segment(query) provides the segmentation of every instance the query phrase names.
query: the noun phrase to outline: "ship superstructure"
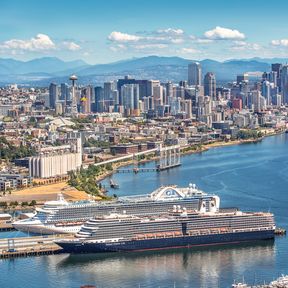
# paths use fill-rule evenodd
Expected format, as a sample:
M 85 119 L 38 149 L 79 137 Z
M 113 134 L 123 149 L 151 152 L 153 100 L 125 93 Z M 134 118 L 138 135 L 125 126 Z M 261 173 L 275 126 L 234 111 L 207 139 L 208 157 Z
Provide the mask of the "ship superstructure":
M 62 194 L 59 195 L 57 201 L 49 201 L 45 203 L 43 208 L 37 208 L 35 215 L 31 218 L 14 222 L 13 226 L 18 230 L 25 232 L 41 234 L 75 233 L 79 231 L 82 224 L 94 216 L 106 215 L 110 213 L 121 213 L 125 211 L 127 215 L 149 215 L 165 213 L 175 205 L 185 206 L 188 209 L 198 209 L 200 201 L 204 201 L 207 212 L 209 209 L 209 202 L 212 198 L 216 199 L 215 207 L 219 210 L 220 200 L 217 196 L 205 193 L 197 188 L 195 184 L 189 184 L 189 187 L 181 188 L 174 185 L 162 186 L 150 194 L 120 197 L 112 201 L 94 201 L 90 200 L 70 203 L 65 200 Z
M 219 212 L 216 205 L 217 201 L 217 196 L 209 201 L 209 211 L 207 211 L 205 202 L 201 201 L 200 205 L 198 210 L 188 210 L 179 206 L 174 206 L 173 211 L 167 214 L 153 215 L 146 216 L 140 215 L 132 215 L 113 213 L 109 215 L 105 215 L 92 218 L 83 225 L 80 230 L 73 239 L 59 240 L 56 243 L 62 247 L 65 251 L 78 253 L 93 252 L 104 252 L 127 251 L 154 249 L 164 249 L 174 247 L 188 247 L 196 245 L 206 245 L 232 243 L 236 243 L 244 241 L 261 240 L 274 238 L 274 233 L 275 227 L 273 214 L 260 212 L 223 211 Z

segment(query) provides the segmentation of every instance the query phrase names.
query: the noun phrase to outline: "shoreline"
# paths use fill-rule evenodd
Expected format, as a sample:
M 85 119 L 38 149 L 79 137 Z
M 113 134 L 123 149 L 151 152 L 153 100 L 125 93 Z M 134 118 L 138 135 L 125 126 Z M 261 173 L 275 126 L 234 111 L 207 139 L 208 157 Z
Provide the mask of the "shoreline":
M 237 140 L 231 141 L 216 141 L 212 143 L 204 144 L 200 147 L 190 146 L 180 148 L 180 155 L 183 156 L 209 151 L 212 148 L 219 148 L 223 147 L 230 146 L 245 144 L 256 143 L 260 142 L 267 137 L 276 136 L 285 133 L 285 129 L 284 131 L 277 131 L 272 133 L 266 134 L 262 137 L 258 139 Z M 120 162 L 112 164 L 113 171 L 106 171 L 95 179 L 96 183 L 98 184 L 108 178 L 115 174 L 118 168 L 133 165 L 134 161 L 129 159 L 128 161 Z M 66 182 L 59 182 L 54 184 L 40 185 L 41 189 L 49 189 L 49 186 L 58 185 L 65 185 L 67 189 L 69 187 L 70 200 L 79 197 L 76 193 L 85 193 L 89 198 L 89 194 L 83 191 L 77 190 L 74 188 L 69 186 Z M 159 156 L 154 156 L 147 159 L 143 159 L 137 162 L 137 164 L 142 164 L 159 160 Z M 26 195 L 21 188 L 21 190 L 16 191 L 11 195 L 15 194 L 13 198 L 18 196 L 25 197 L 25 198 L 29 196 L 37 199 L 36 195 Z M 60 189 L 63 194 L 68 194 L 66 189 Z M 0 198 L 3 201 L 8 200 L 5 196 Z M 52 200 L 50 194 L 48 198 L 47 196 L 47 201 Z M 45 203 L 44 199 L 39 199 L 41 203 Z M 46 198 L 43 194 L 47 193 L 41 193 L 42 197 Z M 186 149 L 192 149 L 187 151 L 182 151 Z M 83 197 L 80 197 L 82 200 L 84 195 L 80 195 Z M 34 189 L 38 189 L 35 186 Z M 72 191 L 70 190 L 74 190 L 74 194 Z M 29 189 L 28 187 L 29 191 L 32 187 Z
M 180 156 L 184 156 L 199 153 L 205 152 L 212 148 L 219 148 L 229 146 L 239 145 L 246 144 L 258 143 L 265 139 L 267 137 L 275 136 L 280 135 L 285 133 L 285 130 L 284 130 L 263 135 L 262 137 L 255 139 L 237 140 L 225 142 L 225 141 L 216 142 L 205 144 L 199 149 L 186 151 L 182 151 L 180 152 Z M 95 182 L 99 183 L 109 177 L 116 173 L 117 168 L 128 166 L 133 164 L 133 160 L 130 160 L 125 162 L 115 163 L 113 166 L 113 170 L 106 174 L 106 173 L 100 176 L 99 177 Z M 158 160 L 160 156 L 154 156 L 156 157 L 151 157 L 151 159 L 145 159 L 138 161 L 138 164 L 142 164 Z M 189 147 L 183 147 L 179 150 L 183 149 L 192 147 L 194 146 L 187 146 Z

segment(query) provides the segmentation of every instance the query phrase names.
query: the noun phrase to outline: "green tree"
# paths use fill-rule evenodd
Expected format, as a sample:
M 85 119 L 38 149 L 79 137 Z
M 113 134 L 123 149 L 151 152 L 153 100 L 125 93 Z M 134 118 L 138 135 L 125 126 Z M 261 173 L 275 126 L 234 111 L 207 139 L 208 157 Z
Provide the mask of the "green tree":
M 37 204 L 36 200 L 32 200 L 29 204 L 29 206 L 35 206 Z

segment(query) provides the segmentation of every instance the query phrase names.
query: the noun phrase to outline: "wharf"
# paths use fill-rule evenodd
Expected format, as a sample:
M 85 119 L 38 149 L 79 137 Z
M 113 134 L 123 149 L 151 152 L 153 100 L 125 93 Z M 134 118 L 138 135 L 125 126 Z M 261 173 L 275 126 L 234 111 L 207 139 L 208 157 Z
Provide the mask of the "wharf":
M 58 239 L 62 237 L 71 237 L 71 235 L 64 234 L 66 235 L 36 236 L 30 237 L 12 238 L 0 239 L 0 259 L 4 259 L 20 257 L 24 257 L 44 255 L 57 254 L 61 253 L 62 249 L 54 243 L 54 240 Z
M 140 172 L 158 172 L 170 169 L 176 167 L 181 166 L 181 163 L 177 163 L 177 164 L 162 166 L 158 165 L 157 167 L 153 168 L 137 168 L 139 167 L 128 169 L 130 168 L 124 169 L 118 169 L 117 168 L 116 173 L 134 173 L 136 174 Z
M 57 254 L 61 253 L 62 248 L 55 244 L 56 245 L 44 246 L 39 246 L 41 247 L 36 246 L 35 248 L 28 248 L 19 250 L 11 251 L 2 251 L 0 254 L 0 259 L 6 259 L 24 257 L 36 256 L 45 255 Z

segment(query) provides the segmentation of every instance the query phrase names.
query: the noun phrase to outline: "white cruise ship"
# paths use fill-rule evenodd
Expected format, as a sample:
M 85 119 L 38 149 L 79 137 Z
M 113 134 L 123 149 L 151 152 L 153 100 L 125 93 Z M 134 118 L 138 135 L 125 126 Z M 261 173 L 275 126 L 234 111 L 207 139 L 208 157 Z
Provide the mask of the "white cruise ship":
M 34 216 L 28 219 L 20 220 L 13 223 L 14 228 L 20 231 L 38 234 L 50 234 L 77 233 L 80 229 L 83 223 L 92 217 L 104 215 L 111 213 L 122 213 L 124 210 L 127 215 L 154 215 L 162 213 L 166 213 L 168 209 L 172 209 L 174 205 L 180 205 L 192 210 L 199 208 L 199 202 L 207 203 L 206 208 L 208 212 L 209 208 L 208 202 L 212 199 L 217 199 L 215 208 L 219 209 L 220 204 L 220 200 L 218 196 L 210 195 L 198 189 L 195 184 L 189 184 L 189 187 L 181 188 L 174 185 L 162 186 L 150 194 L 120 197 L 112 201 L 91 201 L 67 202 L 64 198 L 62 194 L 59 194 L 57 201 L 49 201 L 44 204 L 43 208 L 36 208 Z

